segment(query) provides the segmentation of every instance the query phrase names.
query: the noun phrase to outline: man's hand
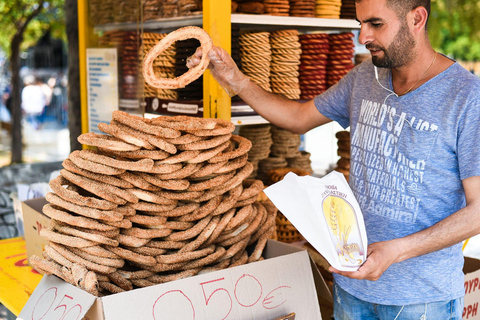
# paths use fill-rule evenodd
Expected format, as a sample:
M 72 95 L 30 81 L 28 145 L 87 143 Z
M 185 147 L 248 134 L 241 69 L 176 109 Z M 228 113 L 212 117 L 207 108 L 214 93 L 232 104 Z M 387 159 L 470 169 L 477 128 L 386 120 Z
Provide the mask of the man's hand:
M 391 241 L 386 241 L 373 243 L 368 246 L 367 259 L 360 267 L 357 271 L 340 271 L 332 267 L 329 268 L 329 271 L 335 273 L 354 279 L 362 279 L 375 281 L 379 279 L 382 274 L 398 259 L 399 248 L 397 242 L 393 240 Z
M 250 79 L 240 71 L 230 55 L 223 49 L 219 47 L 213 46 L 211 50 L 208 53 L 210 60 L 209 68 L 211 73 L 214 78 L 226 91 L 230 96 L 234 96 L 242 91 L 248 83 Z M 200 46 L 193 55 L 187 59 L 187 67 L 192 68 L 200 62 L 202 55 L 202 50 Z

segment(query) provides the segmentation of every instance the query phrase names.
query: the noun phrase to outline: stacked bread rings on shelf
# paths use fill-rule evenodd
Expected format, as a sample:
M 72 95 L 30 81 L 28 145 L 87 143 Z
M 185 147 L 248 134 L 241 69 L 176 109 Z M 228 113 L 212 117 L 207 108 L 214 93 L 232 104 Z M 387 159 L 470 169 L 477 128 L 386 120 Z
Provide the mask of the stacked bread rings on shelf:
M 147 119 L 115 110 L 111 123 L 101 123 L 98 128 L 106 134 L 85 133 L 77 137 L 81 143 L 95 148 L 72 152 L 64 162 L 60 176 L 50 181 L 52 192 L 46 196 L 48 203 L 42 210 L 51 220 L 50 228 L 41 231 L 41 235 L 50 241 L 44 252 L 44 257 L 32 256 L 29 263 L 41 273 L 52 274 L 95 295 L 104 295 L 157 284 L 198 274 L 260 260 L 266 242 L 275 232 L 276 209 L 271 202 L 257 202 L 258 194 L 263 190 L 263 182 L 247 178 L 254 168 L 246 158 L 252 144 L 249 140 L 233 134 L 234 125 L 226 120 L 195 118 L 183 116 Z

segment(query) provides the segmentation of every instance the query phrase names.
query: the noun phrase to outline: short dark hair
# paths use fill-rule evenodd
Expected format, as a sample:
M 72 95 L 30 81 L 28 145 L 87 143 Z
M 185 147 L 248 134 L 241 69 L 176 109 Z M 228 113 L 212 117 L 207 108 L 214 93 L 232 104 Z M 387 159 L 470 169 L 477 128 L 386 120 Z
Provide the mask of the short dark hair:
M 431 0 L 386 0 L 387 6 L 396 12 L 399 18 L 404 18 L 408 12 L 420 6 L 424 7 L 427 11 L 427 24 L 429 15 L 430 17 L 431 5 Z M 355 0 L 355 2 L 360 2 L 363 0 Z

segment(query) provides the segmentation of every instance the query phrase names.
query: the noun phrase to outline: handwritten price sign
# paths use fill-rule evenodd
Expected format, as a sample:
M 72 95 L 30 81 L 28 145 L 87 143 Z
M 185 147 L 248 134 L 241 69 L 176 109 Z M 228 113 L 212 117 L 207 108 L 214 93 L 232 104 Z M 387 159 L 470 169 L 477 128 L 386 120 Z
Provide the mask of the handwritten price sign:
M 68 284 L 61 280 L 53 276 L 44 276 L 25 306 L 22 310 L 18 319 L 31 320 L 80 320 L 90 308 L 96 299 L 84 291 Z
M 135 290 L 124 294 L 102 297 L 105 319 L 141 319 L 164 320 L 170 319 L 183 320 L 271 319 L 292 312 L 297 314 L 298 319 L 321 319 L 311 268 L 306 252 L 300 252 L 293 255 L 279 257 L 256 263 L 196 276 L 151 287 Z

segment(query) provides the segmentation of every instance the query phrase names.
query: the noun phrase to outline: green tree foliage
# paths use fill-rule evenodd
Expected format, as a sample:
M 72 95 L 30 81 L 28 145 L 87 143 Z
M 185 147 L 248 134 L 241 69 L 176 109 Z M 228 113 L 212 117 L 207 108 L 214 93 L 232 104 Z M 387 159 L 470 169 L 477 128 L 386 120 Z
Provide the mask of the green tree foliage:
M 0 24 L 2 27 L 0 34 L 0 49 L 6 53 L 10 52 L 10 48 L 12 41 L 12 37 L 18 32 L 18 28 L 24 23 L 29 15 L 41 5 L 42 9 L 37 16 L 27 24 L 24 33 L 24 40 L 20 46 L 22 51 L 34 45 L 39 38 L 48 30 L 52 32 L 52 37 L 57 38 L 65 39 L 65 16 L 63 8 L 64 0 L 43 1 L 33 0 L 2 0 L 0 3 Z
M 471 61 L 480 61 L 480 1 L 476 0 L 432 0 L 432 7 L 429 25 L 429 37 L 434 48 L 458 60 Z

